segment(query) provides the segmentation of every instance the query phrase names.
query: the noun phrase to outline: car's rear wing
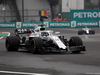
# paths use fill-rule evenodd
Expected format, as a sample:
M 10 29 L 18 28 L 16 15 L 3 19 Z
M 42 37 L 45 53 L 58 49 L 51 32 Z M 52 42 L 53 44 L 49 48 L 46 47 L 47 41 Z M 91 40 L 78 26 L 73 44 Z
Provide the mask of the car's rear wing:
M 22 34 L 27 34 L 33 32 L 34 32 L 34 28 L 18 28 L 20 29 L 15 29 L 14 33 L 15 31 L 15 35 Z

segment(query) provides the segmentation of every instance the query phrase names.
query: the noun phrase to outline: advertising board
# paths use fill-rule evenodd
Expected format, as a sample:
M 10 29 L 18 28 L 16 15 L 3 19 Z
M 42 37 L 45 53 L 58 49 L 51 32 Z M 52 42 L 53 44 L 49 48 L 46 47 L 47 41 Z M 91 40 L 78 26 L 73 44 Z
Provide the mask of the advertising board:
M 71 10 L 71 20 L 74 21 L 83 21 L 96 20 L 94 21 L 100 20 L 100 9 L 85 9 L 83 10 Z
M 15 28 L 16 26 L 16 22 L 0 22 L 0 28 Z

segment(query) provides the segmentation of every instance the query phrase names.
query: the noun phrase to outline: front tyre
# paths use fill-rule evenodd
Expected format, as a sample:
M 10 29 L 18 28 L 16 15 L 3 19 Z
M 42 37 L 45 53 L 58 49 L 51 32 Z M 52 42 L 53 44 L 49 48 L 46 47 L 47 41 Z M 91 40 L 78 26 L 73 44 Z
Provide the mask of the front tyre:
M 95 31 L 93 30 L 89 30 L 90 35 L 91 34 L 95 34 Z
M 81 38 L 79 37 L 71 37 L 69 41 L 69 45 L 70 49 L 72 47 L 78 47 L 83 46 L 83 43 Z M 75 50 L 72 50 L 72 53 L 80 53 L 82 50 L 76 48 Z
M 31 44 L 31 52 L 34 53 L 43 53 L 44 51 L 43 44 L 43 40 L 40 38 L 33 38 Z

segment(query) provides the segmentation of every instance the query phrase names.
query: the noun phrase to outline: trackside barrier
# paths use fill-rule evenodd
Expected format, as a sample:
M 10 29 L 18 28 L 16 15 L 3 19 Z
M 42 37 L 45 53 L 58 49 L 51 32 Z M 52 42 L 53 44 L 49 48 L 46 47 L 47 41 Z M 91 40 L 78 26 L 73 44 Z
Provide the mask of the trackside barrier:
M 49 22 L 49 26 L 50 28 L 55 27 L 71 27 L 71 22 Z
M 43 24 L 43 22 L 22 22 L 22 28 L 29 28 L 39 25 Z
M 87 21 L 83 22 L 85 21 L 81 22 L 77 21 L 76 23 L 76 27 L 87 27 L 85 26 L 90 27 L 99 27 L 100 23 L 99 25 L 100 22 L 98 21 L 89 21 L 85 22 Z
M 1 22 L 0 24 L 0 28 L 15 28 L 16 26 L 16 22 Z
M 52 27 L 54 28 L 61 27 L 59 28 L 64 27 L 87 27 L 85 26 L 90 27 L 100 27 L 100 21 L 70 21 L 68 22 L 7 22 L 5 23 L 1 22 L 0 24 L 0 28 L 31 28 L 37 25 L 45 24 L 46 26 L 47 27 L 53 28 Z

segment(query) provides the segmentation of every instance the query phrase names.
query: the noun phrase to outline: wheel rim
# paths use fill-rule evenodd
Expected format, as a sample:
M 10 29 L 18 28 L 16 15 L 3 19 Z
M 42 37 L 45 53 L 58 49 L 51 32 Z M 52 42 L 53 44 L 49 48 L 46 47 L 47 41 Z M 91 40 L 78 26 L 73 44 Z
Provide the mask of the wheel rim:
M 8 50 L 10 46 L 8 41 L 6 41 L 6 46 L 7 50 Z
M 33 45 L 31 49 L 32 53 L 34 53 L 36 48 L 37 47 Z
M 36 48 L 35 40 L 33 38 L 31 45 L 31 52 L 34 53 Z

